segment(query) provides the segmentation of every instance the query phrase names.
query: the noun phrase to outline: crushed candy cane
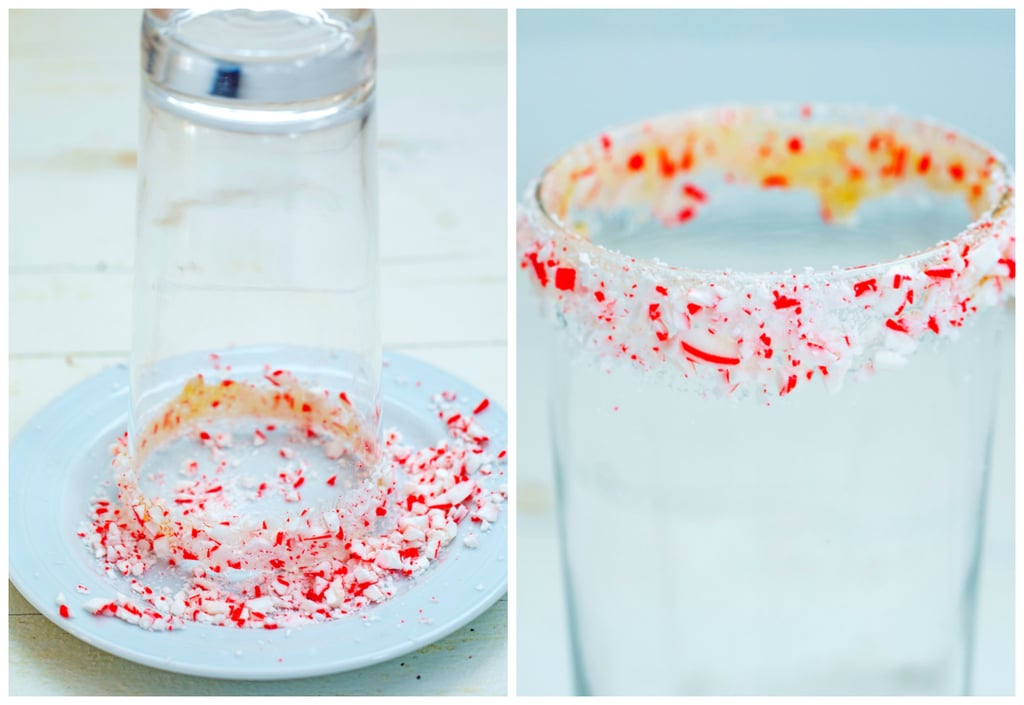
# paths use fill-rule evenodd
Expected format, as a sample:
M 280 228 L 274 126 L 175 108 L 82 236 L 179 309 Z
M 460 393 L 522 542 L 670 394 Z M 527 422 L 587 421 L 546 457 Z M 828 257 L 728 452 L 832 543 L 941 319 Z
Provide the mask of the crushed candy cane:
M 721 396 L 783 398 L 811 381 L 837 391 L 849 374 L 902 365 L 924 338 L 956 336 L 966 320 L 983 308 L 1003 305 L 1013 294 L 1015 275 L 1014 176 L 1005 160 L 978 142 L 933 122 L 912 119 L 893 112 L 805 105 L 708 109 L 656 119 L 601 135 L 561 156 L 525 193 L 517 218 L 518 262 L 538 292 L 543 308 L 575 345 L 607 368 L 618 365 L 661 375 L 665 383 Z M 974 219 L 962 232 L 923 251 L 886 262 L 820 271 L 757 273 L 685 269 L 612 251 L 590 240 L 608 218 L 625 215 L 639 223 L 652 220 L 684 229 L 710 201 L 701 184 L 705 174 L 724 174 L 724 181 L 769 189 L 804 189 L 817 195 L 824 222 L 846 221 L 863 201 L 912 187 L 963 198 Z
M 72 616 L 69 606 L 67 605 L 65 597 L 63 593 L 58 593 L 56 600 L 58 607 L 58 612 L 59 616 L 65 619 L 70 619 Z
M 280 523 L 269 517 L 259 525 L 233 525 L 230 511 L 222 511 L 218 528 L 183 512 L 172 515 L 166 499 L 144 496 L 133 475 L 127 432 L 112 447 L 119 497 L 99 496 L 92 501 L 89 522 L 77 532 L 109 578 L 129 586 L 110 597 L 92 597 L 83 606 L 92 615 L 114 617 L 147 630 L 170 631 L 192 623 L 269 630 L 337 619 L 393 597 L 401 582 L 419 577 L 458 535 L 461 522 L 489 525 L 497 519 L 507 498 L 507 486 L 490 481 L 505 474 L 506 449 L 493 453 L 488 447 L 491 438 L 477 416 L 485 414 L 490 402 L 474 400 L 460 411 L 455 394 L 447 391 L 431 398 L 436 413 L 447 429 L 446 437 L 431 447 L 405 447 L 398 431 L 386 431 L 379 451 L 389 484 L 379 489 L 389 502 L 367 504 L 367 511 L 391 521 L 378 525 L 366 520 L 362 532 L 348 533 L 334 511 L 310 517 L 307 509 Z M 271 396 L 240 383 L 209 385 L 200 379 L 189 382 L 184 395 L 171 404 L 167 430 L 157 426 L 147 438 L 151 448 L 183 431 L 185 414 L 195 414 L 198 398 L 230 414 L 253 413 L 253 404 L 268 417 L 282 417 Z M 304 393 L 280 374 L 270 381 L 287 388 L 299 413 L 318 417 L 317 436 L 333 431 L 340 436 L 359 437 L 352 420 Z M 178 486 L 177 499 L 188 499 L 186 506 L 221 495 L 225 482 L 198 479 Z M 301 466 L 281 474 L 278 492 L 301 491 L 307 478 Z M 201 431 L 196 438 L 214 451 L 228 440 Z M 253 438 L 255 446 L 279 429 L 270 423 Z M 463 538 L 467 547 L 480 543 L 474 531 Z M 196 470 L 185 462 L 181 476 L 193 478 Z M 247 490 L 256 494 L 272 489 L 258 485 Z M 95 594 L 98 590 L 79 585 L 78 592 Z M 61 616 L 70 614 L 60 595 Z M 331 476 L 324 483 L 332 487 L 337 477 Z

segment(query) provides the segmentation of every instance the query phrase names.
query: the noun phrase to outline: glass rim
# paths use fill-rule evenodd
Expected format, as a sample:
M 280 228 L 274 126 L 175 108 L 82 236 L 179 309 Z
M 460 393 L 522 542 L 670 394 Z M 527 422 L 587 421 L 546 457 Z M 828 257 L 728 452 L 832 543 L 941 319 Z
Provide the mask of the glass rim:
M 271 543 L 277 549 L 285 537 L 304 547 L 311 536 L 334 535 L 341 526 L 347 536 L 366 518 L 373 519 L 375 508 L 390 502 L 390 470 L 381 456 L 381 439 L 375 424 L 361 418 L 344 391 L 337 398 L 305 386 L 287 369 L 272 370 L 267 365 L 265 377 L 271 386 L 258 386 L 243 377 L 216 375 L 208 380 L 201 371 L 190 375 L 177 395 L 164 403 L 145 419 L 145 428 L 125 432 L 113 446 L 117 499 L 152 541 L 160 537 L 170 556 L 209 556 L 210 542 L 240 555 L 251 568 L 265 567 L 271 559 L 287 554 L 295 560 L 315 559 L 315 545 L 308 544 L 311 554 L 286 547 L 267 552 Z M 168 442 L 190 435 L 205 445 L 218 443 L 213 435 L 204 431 L 204 424 L 214 421 L 235 421 L 245 418 L 262 419 L 277 424 L 305 426 L 323 439 L 345 439 L 361 466 L 366 466 L 365 476 L 353 478 L 353 486 L 346 490 L 350 498 L 330 501 L 298 502 L 294 508 L 274 517 L 242 515 L 236 508 L 208 510 L 199 502 L 195 511 L 179 512 L 174 497 L 147 494 L 141 483 L 146 457 Z M 257 426 L 254 441 L 262 445 L 267 438 Z
M 824 272 L 855 272 L 861 277 L 866 269 L 883 268 L 902 263 L 910 263 L 936 253 L 945 243 L 957 241 L 979 224 L 999 218 L 1014 209 L 1013 171 L 1005 157 L 982 142 L 961 132 L 955 133 L 972 146 L 992 157 L 992 177 L 987 193 L 988 203 L 984 212 L 971 220 L 956 234 L 949 239 L 907 254 L 866 264 L 835 266 L 827 270 L 819 268 L 803 267 L 804 272 L 797 277 L 813 277 Z M 724 270 L 678 266 L 613 250 L 578 233 L 568 227 L 545 206 L 541 192 L 558 164 L 582 146 L 577 144 L 547 164 L 538 176 L 530 182 L 526 193 L 529 205 L 554 228 L 560 230 L 570 242 L 575 242 L 585 249 L 592 249 L 622 264 L 642 263 L 665 272 L 696 274 L 710 279 L 722 275 Z M 612 128 L 601 134 L 613 136 L 624 134 L 643 125 L 659 121 L 710 116 L 716 113 L 745 109 L 790 112 L 807 112 L 809 107 L 813 115 L 822 111 L 859 113 L 879 117 L 894 117 L 925 126 L 953 132 L 937 121 L 927 118 L 917 118 L 891 108 L 879 109 L 864 105 L 848 104 L 815 105 L 788 103 L 766 103 L 758 105 L 735 105 L 697 108 L 664 114 Z M 781 272 L 767 271 L 745 271 L 726 269 L 728 275 L 756 278 L 776 278 Z
M 561 154 L 531 183 L 519 205 L 517 223 L 519 266 L 527 272 L 544 308 L 554 313 L 563 330 L 604 364 L 623 363 L 644 372 L 670 370 L 669 379 L 699 380 L 698 388 L 727 395 L 786 396 L 804 382 L 819 377 L 831 391 L 840 388 L 847 373 L 902 365 L 921 341 L 931 336 L 956 336 L 966 320 L 980 309 L 1002 304 L 1012 295 L 1015 266 L 1014 191 L 1011 168 L 1003 157 L 979 141 L 929 119 L 915 118 L 888 107 L 777 104 L 692 109 L 636 122 L 606 132 Z M 830 190 L 860 178 L 847 201 L 836 201 L 838 215 L 855 212 L 861 202 L 890 193 L 902 197 L 899 187 L 912 179 L 933 192 L 963 196 L 973 218 L 949 239 L 910 254 L 869 264 L 763 272 L 691 269 L 610 250 L 569 226 L 568 214 L 631 209 L 670 221 L 687 192 L 699 204 L 677 211 L 682 223 L 707 199 L 693 183 L 681 185 L 696 162 L 686 163 L 691 147 L 700 144 L 715 169 L 741 175 L 738 182 L 816 191 L 828 215 Z M 784 130 L 803 130 L 788 133 L 791 155 L 782 147 L 774 161 L 757 161 L 749 149 L 763 149 Z M 899 157 L 899 170 L 887 173 L 883 163 L 889 152 Z M 685 153 L 680 166 L 662 154 L 678 154 L 685 135 Z M 765 164 L 788 171 L 765 175 Z

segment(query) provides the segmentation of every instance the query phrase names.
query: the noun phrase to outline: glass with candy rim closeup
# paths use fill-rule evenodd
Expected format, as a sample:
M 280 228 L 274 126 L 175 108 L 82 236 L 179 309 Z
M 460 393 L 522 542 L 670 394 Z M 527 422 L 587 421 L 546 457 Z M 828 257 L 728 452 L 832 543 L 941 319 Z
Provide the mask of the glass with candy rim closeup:
M 909 694 L 969 692 L 978 560 L 997 369 L 989 359 L 1009 328 L 1004 304 L 1011 298 L 1015 271 L 1012 173 L 1004 160 L 983 145 L 933 122 L 860 107 L 776 105 L 699 110 L 658 118 L 601 134 L 558 158 L 525 192 L 518 218 L 519 263 L 547 316 L 557 323 L 554 375 L 550 387 L 559 508 L 577 686 L 593 694 Z M 775 235 L 770 199 L 782 199 L 782 216 L 813 215 L 822 239 L 784 231 L 769 251 L 755 237 Z M 891 214 L 905 215 L 924 238 L 892 238 Z M 920 214 L 965 203 L 970 217 L 941 217 L 937 227 Z M 850 235 L 875 239 L 846 251 Z M 728 221 L 755 203 L 749 222 Z
M 976 308 L 1003 302 L 1016 271 L 1013 250 L 1013 193 L 1008 166 L 989 150 L 938 125 L 865 109 L 788 106 L 701 111 L 649 121 L 638 130 L 612 131 L 569 152 L 553 164 L 530 190 L 520 211 L 519 244 L 522 262 L 574 334 L 604 360 L 623 357 L 644 369 L 673 364 L 680 376 L 708 378 L 708 369 L 725 373 L 715 389 L 782 397 L 814 375 L 838 385 L 847 371 L 905 356 L 920 335 L 953 333 Z M 853 214 L 860 201 L 888 193 L 908 180 L 918 180 L 939 193 L 962 193 L 977 217 L 959 236 L 907 257 L 816 272 L 754 273 L 687 269 L 617 253 L 589 240 L 585 232 L 596 216 L 618 209 L 640 209 L 640 217 L 683 223 L 699 217 L 708 196 L 685 176 L 709 162 L 726 172 L 726 179 L 771 188 L 806 189 L 818 192 L 824 218 L 842 220 Z M 781 373 L 771 361 L 778 349 L 799 352 L 802 364 Z M 725 342 L 689 330 L 738 326 L 748 332 Z M 775 141 L 775 159 L 750 160 L 750 156 Z M 682 330 L 673 329 L 677 313 Z M 581 332 L 597 330 L 609 337 Z M 960 307 L 969 295 L 967 311 Z

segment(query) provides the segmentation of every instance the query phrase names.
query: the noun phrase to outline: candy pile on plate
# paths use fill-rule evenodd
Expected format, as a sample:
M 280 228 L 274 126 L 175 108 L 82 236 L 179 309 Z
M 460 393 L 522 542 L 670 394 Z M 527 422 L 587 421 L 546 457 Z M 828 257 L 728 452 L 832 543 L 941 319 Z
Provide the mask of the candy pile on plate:
M 447 429 L 446 437 L 429 447 L 408 447 L 397 431 L 385 432 L 381 451 L 392 485 L 384 489 L 389 501 L 372 508 L 375 516 L 388 514 L 380 529 L 354 533 L 324 518 L 274 529 L 274 519 L 254 527 L 223 526 L 227 539 L 219 544 L 209 527 L 177 521 L 152 522 L 151 512 L 162 503 L 151 502 L 143 508 L 117 497 L 100 496 L 92 501 L 90 521 L 78 532 L 113 583 L 129 589 L 112 595 L 108 585 L 94 591 L 108 593 L 85 603 L 92 615 L 116 617 L 149 630 L 172 630 L 193 622 L 242 628 L 273 629 L 340 618 L 394 596 L 404 581 L 414 580 L 445 554 L 445 549 L 460 535 L 465 548 L 474 549 L 499 516 L 508 491 L 505 483 L 506 451 L 493 452 L 481 419 L 486 422 L 487 400 L 473 402 L 471 411 L 459 408 L 455 394 L 447 392 L 432 397 L 433 409 Z M 113 446 L 114 464 L 122 479 L 128 459 L 127 433 Z M 75 616 L 60 597 L 60 614 L 68 619 Z M 92 594 L 93 589 L 79 584 L 77 591 Z

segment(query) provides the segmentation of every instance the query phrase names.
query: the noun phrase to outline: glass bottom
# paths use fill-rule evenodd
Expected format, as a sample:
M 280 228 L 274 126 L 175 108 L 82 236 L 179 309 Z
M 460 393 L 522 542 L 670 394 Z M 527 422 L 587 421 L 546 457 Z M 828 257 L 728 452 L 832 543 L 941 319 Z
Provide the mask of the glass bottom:
M 1009 316 L 1001 309 L 976 315 L 956 341 L 930 340 L 901 369 L 883 370 L 832 395 L 817 383 L 772 404 L 700 398 L 657 387 L 629 370 L 606 371 L 558 352 L 554 410 L 560 508 L 576 663 L 582 690 L 592 694 L 732 695 L 961 694 L 968 692 L 977 570 L 998 375 L 990 360 Z

